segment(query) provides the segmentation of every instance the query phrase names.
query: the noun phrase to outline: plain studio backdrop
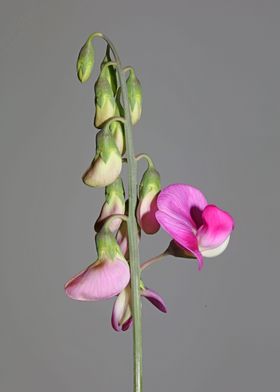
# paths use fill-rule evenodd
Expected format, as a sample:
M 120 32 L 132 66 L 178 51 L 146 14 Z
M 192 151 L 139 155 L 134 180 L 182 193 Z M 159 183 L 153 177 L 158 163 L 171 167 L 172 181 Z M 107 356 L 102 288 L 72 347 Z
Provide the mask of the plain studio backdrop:
M 147 302 L 143 303 L 144 369 L 144 391 L 163 392 L 277 392 L 280 384 L 280 337 L 279 182 L 280 26 L 280 1 L 242 0 L 101 0 L 2 0 L 0 18 L 0 112 L 1 229 L 0 314 L 0 392 L 119 392 L 132 390 L 132 334 L 113 332 L 110 323 L 112 300 L 95 303 L 73 302 L 65 296 L 63 287 L 66 280 L 87 266 L 96 257 L 92 228 L 103 200 L 103 190 L 90 189 L 82 184 L 81 175 L 90 163 L 94 153 L 95 131 L 92 126 L 92 85 L 97 76 L 97 65 L 92 80 L 83 86 L 77 81 L 75 70 L 76 56 L 88 35 L 94 31 L 105 32 L 115 43 L 124 64 L 134 66 L 143 86 L 143 115 L 135 130 L 136 151 L 151 154 L 161 174 L 163 185 L 178 182 L 189 183 L 201 189 L 209 201 L 230 212 L 236 220 L 236 227 L 227 250 L 218 258 L 205 260 L 205 268 L 199 273 L 195 262 L 169 258 L 144 273 L 145 284 L 163 295 L 169 310 L 167 316 L 158 312 Z M 142 236 L 141 260 L 157 254 L 166 247 L 170 237 L 162 231 L 155 236 Z M 105 44 L 96 40 L 96 65 L 103 59 Z M 146 166 L 141 162 L 139 176 Z

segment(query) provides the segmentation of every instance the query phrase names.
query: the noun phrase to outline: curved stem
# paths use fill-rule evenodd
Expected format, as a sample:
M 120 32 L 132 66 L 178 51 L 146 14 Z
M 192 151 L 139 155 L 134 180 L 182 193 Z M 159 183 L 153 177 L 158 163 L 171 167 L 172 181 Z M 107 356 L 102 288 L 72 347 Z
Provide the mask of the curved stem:
M 125 215 L 119 214 L 114 214 L 107 218 L 103 225 L 103 229 L 109 229 L 111 223 L 116 219 L 120 219 L 124 221 L 127 221 L 128 219 L 129 218 Z
M 108 131 L 108 129 L 113 122 L 117 121 L 123 123 L 124 125 L 126 121 L 125 118 L 119 116 L 115 116 L 110 118 L 105 122 L 104 127 L 105 132 L 107 129 Z
M 137 162 L 138 161 L 142 159 L 145 159 L 147 162 L 149 167 L 152 168 L 154 167 L 154 164 L 152 160 L 147 154 L 143 153 L 140 153 L 142 154 L 138 154 L 135 158 Z
M 102 67 L 102 71 L 105 67 L 106 69 L 107 67 L 112 66 L 116 67 L 117 65 L 117 63 L 113 61 L 108 61 L 110 62 L 106 62 Z
M 123 68 L 123 72 L 127 72 L 133 70 L 134 70 L 132 66 L 127 66 Z
M 165 251 L 159 255 L 155 256 L 154 257 L 150 259 L 145 261 L 145 262 L 141 264 L 141 272 L 148 267 L 149 267 L 154 264 L 160 261 L 167 255 L 168 255 L 167 251 Z
M 128 170 L 128 189 L 129 205 L 127 226 L 128 226 L 129 253 L 130 257 L 131 284 L 132 300 L 133 332 L 134 360 L 134 392 L 142 392 L 142 332 L 141 311 L 140 288 L 140 263 L 138 241 L 137 242 L 138 232 L 135 213 L 137 198 L 137 162 L 134 155 L 134 151 L 132 131 L 132 127 L 127 88 L 126 83 L 125 76 L 120 59 L 115 47 L 108 37 L 101 33 L 93 33 L 91 37 L 93 38 L 98 36 L 104 39 L 110 47 L 117 65 L 116 68 L 121 89 L 125 120 L 124 125 L 126 143 Z

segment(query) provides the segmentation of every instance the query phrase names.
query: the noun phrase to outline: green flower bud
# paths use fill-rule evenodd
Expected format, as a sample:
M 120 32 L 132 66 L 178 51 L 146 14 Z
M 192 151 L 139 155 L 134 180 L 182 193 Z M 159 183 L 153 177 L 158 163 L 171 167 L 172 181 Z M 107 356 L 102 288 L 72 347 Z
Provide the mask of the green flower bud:
M 77 67 L 77 75 L 79 80 L 83 83 L 87 81 L 90 78 L 94 64 L 94 48 L 91 41 L 92 41 L 90 37 L 81 49 L 78 56 L 76 69 Z
M 108 185 L 105 189 L 105 201 L 103 205 L 99 216 L 95 224 L 95 229 L 98 233 L 102 227 L 104 223 L 110 216 L 118 214 L 123 215 L 125 212 L 125 199 L 123 182 L 119 176 L 112 184 Z M 115 219 L 110 223 L 109 230 L 112 231 L 116 231 L 120 226 L 123 220 L 119 219 Z
M 149 167 L 145 172 L 140 183 L 139 190 L 139 199 L 136 212 L 138 223 L 143 231 L 147 234 L 154 234 L 159 230 L 160 226 L 156 219 L 155 214 L 157 210 L 157 197 L 159 192 L 161 188 L 160 180 L 160 176 L 154 167 L 149 166 Z
M 94 123 L 96 128 L 102 128 L 104 124 L 107 120 L 115 115 L 116 107 L 116 102 L 112 88 L 106 77 L 106 73 L 103 67 L 97 81 L 95 85 L 95 99 L 96 109 Z
M 112 91 L 114 95 L 116 94 L 118 85 L 117 78 L 117 73 L 115 68 L 113 65 L 107 66 L 106 65 L 107 63 L 112 61 L 110 54 L 110 48 L 108 45 L 107 48 L 105 56 L 101 64 L 100 69 L 103 70 L 104 70 L 104 75 L 108 81 L 111 87 Z
M 153 167 L 149 166 L 147 170 L 144 173 L 139 186 L 139 198 L 140 200 L 144 198 L 149 192 L 157 193 L 160 191 L 161 187 L 160 179 L 160 175 L 158 171 Z
M 126 82 L 127 86 L 128 93 L 128 97 L 130 109 L 131 119 L 133 125 L 137 123 L 139 120 L 141 116 L 142 108 L 142 90 L 140 82 L 137 78 L 133 69 L 131 69 L 130 72 L 129 76 Z
M 108 132 L 101 131 L 97 133 L 96 140 L 96 154 L 90 166 L 83 176 L 82 178 L 84 183 L 89 186 L 94 187 L 103 187 L 109 185 L 115 181 L 120 174 L 122 167 L 122 158 L 116 145 L 112 135 Z

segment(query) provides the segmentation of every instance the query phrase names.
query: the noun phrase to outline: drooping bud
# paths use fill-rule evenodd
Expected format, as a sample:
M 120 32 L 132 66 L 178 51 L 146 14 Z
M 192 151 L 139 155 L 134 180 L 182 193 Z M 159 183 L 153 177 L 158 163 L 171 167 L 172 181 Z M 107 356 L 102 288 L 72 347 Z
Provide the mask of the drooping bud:
M 83 176 L 82 178 L 84 183 L 89 186 L 94 187 L 103 187 L 111 184 L 117 179 L 120 174 L 122 166 L 122 158 L 112 136 L 109 132 L 101 131 L 97 133 L 96 140 L 96 154 L 90 166 Z
M 108 231 L 103 231 L 96 235 L 96 243 L 98 258 L 94 263 L 68 281 L 65 286 L 66 293 L 70 298 L 83 301 L 93 301 L 110 298 L 118 294 L 128 285 L 130 278 L 130 273 L 128 264 L 122 254 L 113 234 Z
M 116 102 L 112 88 L 106 76 L 106 68 L 108 67 L 104 67 L 101 71 L 98 79 L 95 84 L 95 105 L 96 107 L 94 123 L 96 128 L 102 128 L 104 123 L 110 118 L 115 115 L 116 106 Z
M 101 70 L 104 69 L 104 75 L 108 81 L 110 85 L 114 95 L 116 94 L 118 85 L 117 79 L 117 75 L 115 67 L 112 65 L 107 65 L 108 63 L 112 61 L 110 54 L 110 48 L 108 45 L 107 48 L 105 56 L 101 64 L 100 68 Z
M 98 233 L 102 227 L 105 220 L 109 217 L 117 214 L 121 214 L 121 215 L 125 213 L 125 203 L 123 182 L 119 176 L 112 184 L 108 185 L 105 189 L 105 201 L 103 205 L 99 216 L 95 224 L 95 229 Z M 111 232 L 118 230 L 123 220 L 115 218 L 110 224 L 109 229 Z
M 130 109 L 131 119 L 133 125 L 135 125 L 139 120 L 141 116 L 142 108 L 142 90 L 140 82 L 137 78 L 133 69 L 131 69 L 130 72 L 129 76 L 126 82 L 127 86 L 128 93 L 128 97 Z
M 137 216 L 138 222 L 142 230 L 147 234 L 154 234 L 159 230 L 160 226 L 155 216 L 157 209 L 157 196 L 161 188 L 160 180 L 160 176 L 157 170 L 153 167 L 149 165 L 148 169 L 144 172 L 139 188 L 139 199 L 137 209 Z
M 78 56 L 76 68 L 77 68 L 77 76 L 81 83 L 85 82 L 90 78 L 94 64 L 94 48 L 92 44 L 92 39 L 90 36 L 84 45 L 81 49 Z

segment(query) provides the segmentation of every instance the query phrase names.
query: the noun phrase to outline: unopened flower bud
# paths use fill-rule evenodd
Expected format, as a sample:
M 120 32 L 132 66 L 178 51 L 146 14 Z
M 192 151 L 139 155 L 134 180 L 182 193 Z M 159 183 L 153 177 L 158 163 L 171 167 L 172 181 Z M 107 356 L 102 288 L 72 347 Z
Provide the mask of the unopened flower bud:
M 103 125 L 107 120 L 115 115 L 116 103 L 113 91 L 111 86 L 106 77 L 106 68 L 101 70 L 101 71 L 98 79 L 95 84 L 95 103 L 96 107 L 94 123 L 96 128 L 102 128 Z
M 112 136 L 109 132 L 101 131 L 97 133 L 96 140 L 96 153 L 95 157 L 90 166 L 83 176 L 82 178 L 84 183 L 89 186 L 94 187 L 103 187 L 109 185 L 115 181 L 118 177 L 121 171 L 122 167 L 122 158 Z
M 142 108 L 142 90 L 140 82 L 137 78 L 133 69 L 131 69 L 130 72 L 129 76 L 126 82 L 127 86 L 128 93 L 128 97 L 130 109 L 131 119 L 133 125 L 135 125 L 139 120 L 141 116 Z
M 119 176 L 112 184 L 108 185 L 105 189 L 105 201 L 103 205 L 99 216 L 95 224 L 95 229 L 98 233 L 102 227 L 106 219 L 111 216 L 119 214 L 122 215 L 125 213 L 125 206 L 124 189 L 122 181 Z M 109 230 L 113 232 L 114 231 L 118 230 L 122 222 L 122 219 L 116 218 L 111 222 L 109 226 Z
M 107 48 L 105 56 L 101 64 L 100 69 L 103 70 L 104 70 L 104 75 L 108 81 L 115 96 L 117 89 L 118 85 L 117 80 L 117 75 L 115 67 L 112 65 L 107 65 L 108 63 L 112 61 L 110 54 L 110 48 L 108 45 Z
M 142 230 L 147 234 L 154 234 L 159 230 L 160 226 L 156 219 L 155 214 L 157 210 L 157 196 L 161 188 L 160 181 L 160 175 L 154 167 L 149 166 L 149 167 L 145 172 L 142 178 L 139 188 L 139 200 L 137 208 L 137 216 L 138 222 Z
M 94 64 L 94 48 L 92 44 L 92 38 L 91 40 L 90 36 L 84 45 L 81 49 L 78 56 L 77 63 L 77 75 L 79 80 L 83 83 L 87 81 L 90 78 Z

